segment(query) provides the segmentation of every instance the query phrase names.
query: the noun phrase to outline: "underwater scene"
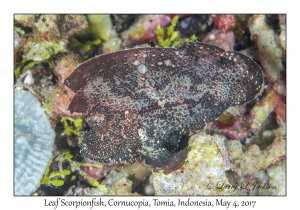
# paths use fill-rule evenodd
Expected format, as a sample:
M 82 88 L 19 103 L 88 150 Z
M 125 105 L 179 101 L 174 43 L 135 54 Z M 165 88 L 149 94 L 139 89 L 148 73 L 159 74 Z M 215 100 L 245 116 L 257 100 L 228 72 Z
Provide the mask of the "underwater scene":
M 158 195 L 198 195 L 271 196 L 286 195 L 286 14 L 161 14 L 157 15 L 117 14 L 60 15 L 56 14 L 14 14 L 14 196 L 111 195 Z

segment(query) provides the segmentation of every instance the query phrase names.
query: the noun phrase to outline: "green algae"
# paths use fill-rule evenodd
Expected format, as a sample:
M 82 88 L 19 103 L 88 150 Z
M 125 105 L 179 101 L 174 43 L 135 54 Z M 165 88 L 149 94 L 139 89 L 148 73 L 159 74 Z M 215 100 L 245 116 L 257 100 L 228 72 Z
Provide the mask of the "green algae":
M 49 174 L 51 163 L 52 165 L 52 159 L 51 159 L 48 164 L 44 175 L 41 181 L 40 182 L 41 185 L 45 184 L 46 185 L 54 186 L 58 187 L 64 185 L 64 181 L 63 179 L 65 178 L 66 175 L 70 175 L 70 170 L 68 170 L 56 171 Z M 64 178 L 62 179 L 52 179 L 55 178 L 59 178 L 57 177 Z
M 61 121 L 64 125 L 64 134 L 68 135 L 68 136 L 72 134 L 77 135 L 75 136 L 80 136 L 80 131 L 82 130 L 82 126 L 83 120 L 79 118 L 77 119 L 69 117 L 63 117 L 62 116 Z M 73 125 L 75 126 L 72 126 Z
M 171 21 L 171 25 L 166 28 L 162 28 L 160 24 L 158 24 L 156 31 L 157 39 L 156 37 L 156 42 L 158 46 L 163 47 L 176 47 L 187 42 L 192 41 L 196 41 L 197 39 L 196 35 L 193 34 L 191 37 L 187 38 L 181 38 L 181 35 L 179 31 L 175 31 L 175 28 L 179 18 L 178 16 L 174 16 Z

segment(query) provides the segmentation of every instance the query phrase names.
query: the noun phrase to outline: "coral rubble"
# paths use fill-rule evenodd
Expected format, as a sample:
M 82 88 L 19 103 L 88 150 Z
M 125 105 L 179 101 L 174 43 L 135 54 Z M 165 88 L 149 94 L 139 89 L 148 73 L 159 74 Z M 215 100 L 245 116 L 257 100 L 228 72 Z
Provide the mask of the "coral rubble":
M 283 51 L 280 46 L 280 45 L 276 40 L 276 36 L 273 30 L 267 25 L 265 15 L 254 15 L 249 28 L 251 35 L 252 40 L 255 42 L 258 48 L 259 56 L 261 65 L 262 65 L 267 77 L 270 84 L 272 84 L 279 80 L 281 76 L 281 71 L 284 71 L 284 69 L 281 58 L 283 53 Z
M 167 175 L 166 175 L 161 171 L 153 173 L 152 180 L 156 195 L 234 195 L 234 191 L 231 189 L 223 189 L 222 186 L 230 185 L 226 177 L 225 171 L 230 169 L 229 159 L 227 151 L 225 147 L 227 140 L 224 136 L 217 135 L 211 136 L 205 133 L 199 133 L 192 137 L 189 142 L 190 150 L 187 157 L 186 163 L 178 170 L 174 171 Z
M 247 183 L 253 187 L 248 189 L 252 195 L 285 195 L 285 188 L 283 187 L 285 180 L 285 170 L 280 170 L 285 168 L 285 159 L 286 155 L 285 148 L 285 139 L 281 137 L 277 137 L 273 139 L 272 144 L 267 148 L 261 151 L 259 147 L 254 144 L 246 148 L 244 152 L 242 146 L 239 141 L 235 140 L 228 142 L 228 149 L 229 157 L 231 164 L 231 170 L 235 172 L 238 178 L 237 177 L 235 181 L 239 183 Z M 264 185 L 270 186 L 271 189 L 264 189 L 254 186 L 262 186 Z M 280 176 L 274 178 L 274 173 L 278 173 Z M 248 177 L 252 177 L 250 181 L 249 181 Z
M 153 186 L 156 195 L 248 195 L 249 193 L 252 195 L 285 195 L 285 174 L 284 170 L 285 164 L 285 140 L 279 137 L 274 139 L 269 148 L 261 151 L 257 145 L 251 145 L 243 153 L 243 147 L 240 141 L 236 140 L 232 140 L 228 141 L 223 135 L 211 135 L 203 131 L 199 133 L 191 137 L 189 141 L 190 150 L 187 156 L 186 162 L 181 168 L 166 175 L 163 171 L 153 172 L 152 177 Z
M 23 53 L 26 59 L 36 61 L 42 61 L 50 58 L 54 54 L 67 51 L 67 41 L 68 37 L 81 30 L 87 27 L 87 23 L 84 17 L 80 16 L 76 16 L 68 15 L 64 16 L 54 15 L 41 15 L 37 22 L 34 23 L 33 28 L 33 34 L 29 34 L 25 44 L 23 48 Z M 73 26 L 79 27 L 77 28 Z
M 28 69 L 23 66 L 25 63 L 34 65 L 44 61 L 50 61 L 54 55 L 61 53 L 67 52 L 67 46 L 70 38 L 80 31 L 83 31 L 88 25 L 85 16 L 81 15 L 15 15 L 14 17 L 16 22 L 22 24 L 23 26 L 30 27 L 31 31 L 27 33 L 23 32 L 22 48 L 18 48 L 18 45 L 15 46 L 16 52 L 18 54 L 22 54 L 23 62 L 24 63 L 20 62 L 19 68 L 23 70 L 19 70 L 14 74 L 18 77 L 20 73 Z M 16 31 L 18 28 L 15 28 Z
M 123 166 L 116 171 L 111 171 L 105 178 L 101 183 L 101 187 L 93 188 L 85 188 L 82 186 L 76 186 L 78 187 L 73 186 L 67 191 L 67 195 L 140 195 L 137 193 L 132 193 L 133 189 L 146 179 L 151 173 L 151 167 L 147 166 L 142 162 L 138 161 L 131 165 Z

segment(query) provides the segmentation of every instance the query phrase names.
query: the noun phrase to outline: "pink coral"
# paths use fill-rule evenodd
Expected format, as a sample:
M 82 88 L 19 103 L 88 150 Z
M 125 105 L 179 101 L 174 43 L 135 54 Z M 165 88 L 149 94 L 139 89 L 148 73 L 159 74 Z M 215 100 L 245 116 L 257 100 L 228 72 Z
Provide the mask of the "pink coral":
M 229 113 L 221 115 L 220 118 L 224 115 L 231 115 L 232 119 L 228 122 L 227 123 L 222 121 L 221 119 L 217 120 L 207 123 L 206 127 L 210 130 L 219 132 L 225 136 L 229 139 L 234 139 L 242 141 L 246 139 L 249 134 L 250 130 L 250 125 L 249 121 L 244 119 L 244 115 L 246 111 L 246 107 L 244 106 L 239 106 L 236 111 L 239 112 L 235 114 L 235 116 Z
M 236 20 L 235 15 L 213 15 L 213 20 L 215 25 L 223 32 L 225 32 L 230 29 L 235 27 L 235 24 Z
M 153 41 L 156 36 L 155 32 L 158 24 L 160 24 L 162 28 L 163 27 L 164 27 L 170 23 L 171 19 L 169 16 L 165 15 L 141 15 L 137 21 L 136 24 L 133 25 L 127 30 L 122 33 L 122 47 L 134 46 L 135 45 L 154 42 Z
M 242 116 L 240 116 L 236 119 L 238 120 L 231 126 L 227 127 L 218 127 L 220 126 L 220 122 L 218 121 L 214 121 L 209 123 L 207 126 L 212 127 L 209 129 L 216 128 L 213 130 L 218 130 L 229 139 L 234 139 L 241 140 L 241 141 L 245 140 L 248 135 L 250 131 L 249 126 L 246 125 L 248 124 L 242 121 Z
M 167 16 L 163 15 L 152 15 L 145 19 L 142 24 L 145 31 L 146 31 L 146 35 L 144 38 L 149 41 L 146 42 L 151 42 L 155 39 L 156 35 L 155 30 L 156 32 L 157 25 L 159 24 L 163 27 L 169 24 L 171 19 Z
M 213 30 L 209 33 L 208 33 L 206 37 L 202 40 L 203 42 L 218 46 L 219 47 L 227 51 L 233 51 L 234 43 L 235 45 L 235 40 L 234 33 L 231 31 L 226 32 L 222 32 L 218 30 Z

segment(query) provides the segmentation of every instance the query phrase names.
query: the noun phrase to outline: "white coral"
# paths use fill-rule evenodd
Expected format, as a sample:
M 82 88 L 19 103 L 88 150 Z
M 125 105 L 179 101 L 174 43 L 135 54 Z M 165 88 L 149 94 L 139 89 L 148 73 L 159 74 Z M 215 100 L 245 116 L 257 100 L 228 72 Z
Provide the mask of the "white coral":
M 14 107 L 15 111 L 14 116 L 14 191 L 15 195 L 29 195 L 36 190 L 44 173 L 48 163 L 52 155 L 52 150 L 55 134 L 47 117 L 38 100 L 30 91 L 19 90 L 15 91 L 15 97 L 14 95 L 15 102 Z

